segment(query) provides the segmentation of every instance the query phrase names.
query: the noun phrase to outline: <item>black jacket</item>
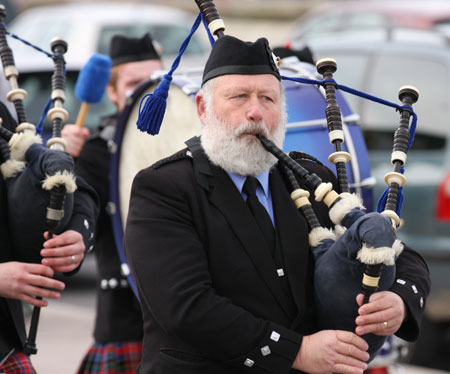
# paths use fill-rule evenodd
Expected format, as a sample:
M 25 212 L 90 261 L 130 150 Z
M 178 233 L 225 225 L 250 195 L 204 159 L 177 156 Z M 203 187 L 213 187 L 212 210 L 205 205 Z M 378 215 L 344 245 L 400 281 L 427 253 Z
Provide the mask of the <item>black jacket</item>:
M 143 336 L 143 327 L 142 316 L 139 304 L 132 290 L 128 285 L 126 277 L 121 272 L 121 266 L 114 238 L 111 220 L 108 209 L 109 197 L 109 183 L 115 183 L 110 180 L 109 166 L 110 160 L 110 154 L 108 148 L 108 141 L 112 140 L 118 116 L 103 117 L 99 128 L 92 136 L 88 138 L 79 156 L 76 161 L 75 168 L 76 173 L 84 178 L 96 191 L 100 199 L 100 213 L 97 221 L 94 250 L 97 262 L 98 274 L 96 313 L 94 336 L 96 342 L 103 343 L 115 341 L 134 340 L 141 340 Z
M 270 174 L 269 180 L 272 196 L 277 235 L 282 253 L 284 277 L 279 277 L 277 270 L 281 264 L 275 264 L 239 192 L 224 170 L 209 164 L 205 157 L 192 157 L 184 150 L 140 172 L 134 180 L 125 235 L 125 249 L 137 281 L 144 317 L 144 337 L 143 360 L 137 372 L 145 374 L 181 373 L 186 374 L 212 373 L 229 374 L 242 372 L 265 373 L 289 373 L 302 341 L 302 336 L 317 331 L 312 290 L 313 260 L 308 244 L 308 228 L 305 220 L 291 201 L 287 187 L 277 166 Z M 406 248 L 397 269 L 397 275 L 405 279 L 413 277 L 420 294 L 425 298 L 429 291 L 429 277 L 425 262 L 414 252 Z M 399 332 L 401 337 L 416 338 L 423 309 L 418 299 L 407 287 L 396 284 L 390 289 L 402 296 L 409 310 L 409 319 Z M 301 161 L 302 165 L 320 176 L 322 180 L 335 182 L 335 177 L 329 169 L 310 161 Z M 313 202 L 314 208 L 323 226 L 331 226 L 326 206 Z

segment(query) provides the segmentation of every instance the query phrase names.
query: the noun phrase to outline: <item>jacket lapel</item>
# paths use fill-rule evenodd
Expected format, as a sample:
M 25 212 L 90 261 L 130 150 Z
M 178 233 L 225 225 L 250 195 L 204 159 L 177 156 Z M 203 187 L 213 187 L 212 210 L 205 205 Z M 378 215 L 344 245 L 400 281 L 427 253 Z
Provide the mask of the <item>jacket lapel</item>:
M 234 233 L 241 243 L 246 252 L 252 260 L 257 270 L 272 294 L 283 309 L 287 315 L 289 315 L 286 302 L 278 276 L 276 267 L 267 244 L 264 239 L 259 233 L 259 229 L 249 210 L 236 187 L 227 174 L 221 169 L 212 165 L 214 177 L 211 183 L 210 201 L 219 209 L 227 220 Z
M 308 268 L 309 257 L 308 232 L 308 227 L 305 220 L 292 201 L 278 169 L 275 169 L 271 174 L 270 182 L 276 227 L 281 246 L 286 274 L 288 278 L 293 297 L 298 309 L 298 314 L 296 320 L 301 319 L 305 312 L 306 294 L 306 287 L 305 283 L 308 282 L 308 272 L 313 270 Z

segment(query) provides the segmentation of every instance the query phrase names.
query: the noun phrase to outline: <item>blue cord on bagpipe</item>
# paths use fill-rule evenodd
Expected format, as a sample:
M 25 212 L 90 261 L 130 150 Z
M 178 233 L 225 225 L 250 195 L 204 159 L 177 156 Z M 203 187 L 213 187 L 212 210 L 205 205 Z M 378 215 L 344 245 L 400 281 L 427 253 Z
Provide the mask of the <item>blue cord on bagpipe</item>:
M 7 30 L 6 26 L 4 24 L 0 24 L 0 28 L 4 28 L 6 33 L 15 39 L 43 54 L 52 59 L 62 59 L 64 62 L 64 75 L 66 75 L 65 62 L 64 58 L 62 55 L 51 53 L 43 49 L 36 45 L 35 45 L 13 33 Z M 42 134 L 43 128 L 43 123 L 47 116 L 49 110 L 50 110 L 52 102 L 52 98 L 50 97 L 47 102 L 43 109 L 42 113 L 38 122 L 36 125 L 36 133 Z
M 331 79 L 321 80 L 317 80 L 305 78 L 281 76 L 282 79 L 307 84 L 321 85 L 322 86 L 327 83 L 333 83 L 337 89 L 351 94 L 377 103 L 395 108 L 399 112 L 406 110 L 410 112 L 412 116 L 411 124 L 409 128 L 409 132 L 410 136 L 407 148 L 409 150 L 413 142 L 417 124 L 417 115 L 414 111 L 411 106 L 406 106 L 397 104 L 364 92 L 338 83 Z M 382 212 L 385 208 L 389 187 L 387 187 L 379 199 L 377 205 L 377 212 Z M 403 192 L 403 187 L 400 187 L 398 197 L 396 212 L 399 217 L 400 215 L 404 198 Z M 400 173 L 404 174 L 404 167 L 402 167 Z

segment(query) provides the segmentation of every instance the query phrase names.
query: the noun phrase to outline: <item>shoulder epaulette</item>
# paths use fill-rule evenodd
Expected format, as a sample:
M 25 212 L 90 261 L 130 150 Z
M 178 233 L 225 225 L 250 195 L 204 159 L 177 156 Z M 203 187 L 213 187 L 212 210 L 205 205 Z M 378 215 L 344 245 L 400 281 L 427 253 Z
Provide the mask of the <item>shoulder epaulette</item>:
M 193 159 L 194 171 L 198 184 L 203 188 L 208 191 L 210 190 L 210 179 L 213 175 L 210 163 L 201 145 L 200 138 L 195 136 L 185 142 L 188 148 L 192 155 Z
M 177 160 L 193 158 L 192 157 L 190 153 L 187 149 L 184 149 L 172 155 L 162 159 L 151 165 L 151 168 L 156 169 L 157 169 L 167 164 L 177 161 Z

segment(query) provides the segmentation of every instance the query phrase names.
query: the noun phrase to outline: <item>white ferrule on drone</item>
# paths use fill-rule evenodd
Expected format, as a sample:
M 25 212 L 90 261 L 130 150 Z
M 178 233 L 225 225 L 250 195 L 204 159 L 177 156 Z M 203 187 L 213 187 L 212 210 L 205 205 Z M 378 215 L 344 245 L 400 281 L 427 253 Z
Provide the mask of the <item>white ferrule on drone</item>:
M 307 191 L 303 189 L 295 189 L 290 195 L 291 198 L 295 204 L 297 208 L 301 208 L 302 206 L 309 205 L 311 204 L 309 200 L 310 193 Z
M 212 21 L 208 24 L 208 27 L 212 35 L 214 35 L 220 30 L 225 30 L 225 25 L 222 19 L 219 18 Z
M 328 134 L 330 141 L 331 144 L 335 144 L 333 143 L 337 140 L 343 143 L 344 141 L 344 132 L 341 130 L 333 130 L 328 133 Z
M 397 226 L 398 228 L 400 223 L 400 218 L 395 211 L 387 209 L 380 213 L 383 215 L 391 219 L 392 226 L 394 230 L 397 230 Z
M 314 192 L 315 198 L 316 201 L 319 202 L 324 201 L 325 205 L 326 204 L 329 208 L 339 196 L 333 189 L 333 187 L 332 183 L 328 182 L 329 183 L 322 183 L 318 186 Z
M 50 109 L 47 116 L 50 121 L 53 121 L 58 119 L 62 121 L 62 122 L 66 122 L 68 119 L 68 111 L 61 107 L 55 107 L 51 109 Z
M 351 156 L 348 152 L 342 151 L 336 151 L 338 152 L 331 153 L 328 158 L 329 162 L 333 164 L 338 164 L 336 163 L 341 162 L 346 163 L 350 161 L 351 157 Z
M 393 165 L 396 161 L 400 161 L 402 165 L 405 165 L 406 163 L 407 155 L 405 152 L 399 151 L 393 151 L 391 154 L 391 162 Z
M 51 137 L 47 142 L 47 148 L 55 150 L 65 151 L 67 144 L 66 140 L 60 137 Z
M 16 127 L 15 132 L 17 133 L 24 132 L 35 134 L 36 132 L 36 127 L 32 124 L 28 122 L 23 122 Z
M 396 172 L 392 172 L 394 171 L 387 173 L 384 177 L 385 184 L 386 183 L 389 187 L 392 183 L 395 183 L 399 185 L 400 188 L 406 184 L 406 178 L 403 174 Z

